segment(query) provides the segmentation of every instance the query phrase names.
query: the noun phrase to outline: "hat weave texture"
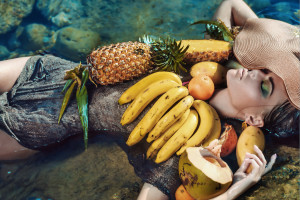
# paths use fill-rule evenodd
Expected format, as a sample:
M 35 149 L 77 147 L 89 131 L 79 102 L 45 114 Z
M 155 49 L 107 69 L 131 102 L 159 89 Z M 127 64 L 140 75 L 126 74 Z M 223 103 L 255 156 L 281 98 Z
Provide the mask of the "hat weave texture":
M 300 31 L 297 27 L 281 21 L 270 19 L 258 18 L 260 19 L 248 19 L 242 30 L 237 36 L 234 42 L 233 51 L 240 64 L 249 69 L 268 69 L 280 77 L 283 81 L 290 101 L 293 106 L 300 110 L 300 36 Z

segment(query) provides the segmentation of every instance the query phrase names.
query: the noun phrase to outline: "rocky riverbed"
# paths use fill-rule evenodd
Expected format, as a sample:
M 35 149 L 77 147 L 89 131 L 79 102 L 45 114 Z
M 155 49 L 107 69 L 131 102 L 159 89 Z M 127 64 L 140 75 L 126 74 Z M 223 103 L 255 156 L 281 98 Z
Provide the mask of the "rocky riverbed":
M 114 43 L 136 40 L 145 34 L 161 37 L 170 36 L 176 39 L 203 39 L 204 26 L 199 25 L 195 26 L 190 26 L 191 23 L 201 19 L 210 19 L 219 4 L 222 0 L 197 1 L 195 0 L 175 0 L 171 1 L 155 0 L 126 1 L 116 0 L 51 0 L 47 1 L 41 0 L 0 0 L 0 60 L 36 54 L 40 51 L 49 51 L 59 56 L 75 61 L 81 61 L 85 62 L 86 55 L 93 49 L 99 46 Z M 299 22 L 299 14 L 294 4 L 285 2 L 273 3 L 277 0 L 246 0 L 253 9 L 262 17 L 271 17 L 283 20 L 291 23 L 295 23 Z
M 123 150 L 124 141 L 117 140 L 101 135 L 90 138 L 89 146 L 87 151 L 83 151 L 83 142 L 81 136 L 77 136 L 65 142 L 64 144 L 50 150 L 39 153 L 24 161 L 10 163 L 4 162 L 0 163 L 0 199 L 11 200 L 21 199 L 28 200 L 39 199 L 46 200 L 62 200 L 67 199 L 80 200 L 84 199 L 97 200 L 101 199 L 114 200 L 131 200 L 136 198 L 143 184 L 142 180 L 135 175 L 133 167 L 129 164 L 126 153 Z M 280 199 L 295 200 L 300 199 L 299 192 L 299 173 L 300 169 L 299 162 L 299 136 L 281 141 L 267 137 L 265 154 L 267 161 L 274 152 L 279 156 L 271 172 L 265 175 L 260 182 L 251 188 L 238 199 L 247 200 L 261 199 L 268 200 Z M 231 165 L 233 172 L 236 168 L 236 164 L 235 151 L 230 156 L 224 159 Z

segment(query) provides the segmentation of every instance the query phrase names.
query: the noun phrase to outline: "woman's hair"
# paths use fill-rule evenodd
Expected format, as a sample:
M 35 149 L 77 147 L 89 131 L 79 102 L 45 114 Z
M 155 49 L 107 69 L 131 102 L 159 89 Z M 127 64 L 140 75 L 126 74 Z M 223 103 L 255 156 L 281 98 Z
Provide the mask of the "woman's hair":
M 265 124 L 264 128 L 271 134 L 277 137 L 286 137 L 294 135 L 299 133 L 299 126 L 300 120 L 299 118 L 300 114 L 300 110 L 297 109 L 292 106 L 289 102 L 290 101 L 287 101 L 282 104 L 273 108 L 269 114 L 265 117 Z

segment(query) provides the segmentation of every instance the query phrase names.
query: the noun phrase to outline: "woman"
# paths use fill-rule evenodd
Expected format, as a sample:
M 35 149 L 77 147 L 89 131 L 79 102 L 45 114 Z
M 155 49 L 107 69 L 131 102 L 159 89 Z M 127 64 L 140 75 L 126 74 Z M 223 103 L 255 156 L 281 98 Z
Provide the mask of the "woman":
M 0 62 L 0 80 L 5 80 L 0 82 L 0 90 L 2 94 L 0 97 L 0 125 L 1 129 L 0 136 L 1 159 L 13 159 L 25 157 L 28 153 L 32 153 L 43 148 L 62 141 L 72 135 L 82 133 L 80 121 L 77 112 L 77 108 L 74 102 L 70 104 L 59 126 L 57 123 L 57 119 L 63 97 L 61 90 L 65 82 L 63 81 L 64 71 L 75 67 L 78 64 L 51 56 L 36 56 L 29 58 L 22 58 L 5 61 Z M 136 124 L 134 123 L 126 127 L 122 127 L 119 123 L 120 118 L 126 107 L 119 107 L 116 100 L 125 89 L 132 85 L 132 81 L 119 85 L 107 87 L 98 87 L 89 91 L 89 132 L 108 132 L 103 129 L 109 130 L 110 134 L 121 134 L 125 137 Z M 135 147 L 129 149 L 129 159 L 135 168 L 138 175 L 140 176 L 147 182 L 142 189 L 139 199 L 162 199 L 167 198 L 166 194 L 173 196 L 175 190 L 180 183 L 177 173 L 177 166 L 178 158 L 174 157 L 165 162 L 160 165 L 155 165 L 149 161 L 137 158 L 137 157 L 146 151 L 140 151 Z M 265 170 L 266 162 L 262 153 L 256 148 L 259 157 L 249 154 L 241 167 L 235 174 L 234 179 L 235 184 L 223 195 L 218 198 L 234 198 L 240 194 L 260 179 L 263 174 L 270 170 L 275 160 L 275 156 L 272 157 L 268 166 Z M 231 92 L 224 93 L 220 90 L 211 100 L 211 104 L 215 106 L 222 115 L 230 117 L 238 117 L 243 120 L 247 119 L 244 111 L 248 106 L 242 103 L 237 106 L 228 96 Z M 286 101 L 289 97 L 284 93 L 285 89 L 283 85 L 282 95 L 278 94 L 279 100 L 265 105 L 258 105 L 268 108 L 262 113 L 265 115 L 272 109 Z M 233 12 L 235 6 L 250 10 L 248 6 L 242 1 L 224 1 L 218 11 L 224 6 L 231 6 Z M 235 110 L 230 111 L 222 110 L 223 107 L 216 107 L 219 103 L 224 101 L 227 93 L 228 100 L 228 105 L 232 105 Z M 249 163 L 256 166 L 252 173 L 247 175 L 243 172 Z M 239 73 L 244 74 L 247 72 L 233 71 L 228 74 L 228 81 L 235 80 L 229 76 L 233 76 Z M 260 109 L 249 109 L 258 115 Z M 250 122 L 255 122 L 254 116 L 249 115 Z M 259 103 L 261 101 L 253 99 L 254 103 Z M 228 91 L 232 84 L 228 84 Z M 258 107 L 254 104 L 250 108 Z M 144 178 L 144 174 L 151 174 Z M 235 115 L 230 115 L 227 113 L 234 113 Z M 256 124 L 261 127 L 264 124 Z M 242 12 L 243 16 L 247 12 Z M 241 116 L 239 111 L 243 111 Z M 249 15 L 243 17 L 249 18 Z M 277 89 L 281 87 L 273 87 Z
M 245 68 L 241 68 L 237 70 L 229 70 L 227 74 L 227 89 L 217 90 L 209 102 L 223 117 L 234 118 L 245 121 L 250 125 L 260 127 L 264 127 L 274 135 L 280 137 L 285 137 L 300 133 L 299 132 L 300 87 L 299 40 L 300 35 L 297 27 L 289 33 L 283 32 L 284 28 L 289 29 L 291 26 L 274 20 L 257 21 L 258 17 L 244 1 L 240 0 L 224 0 L 219 7 L 214 15 L 213 20 L 221 19 L 227 27 L 238 26 L 244 27 L 240 34 L 236 38 L 233 50 L 236 58 Z M 267 168 L 266 168 L 266 161 L 260 150 L 255 147 L 258 156 L 247 154 L 245 161 L 234 175 L 234 182 L 227 192 L 214 199 L 234 199 L 260 180 L 261 176 L 270 170 L 276 159 L 276 155 L 272 156 Z M 151 199 L 153 194 L 159 193 L 156 188 L 146 182 L 140 194 L 140 199 Z M 256 166 L 256 170 L 247 175 L 245 171 L 250 162 Z M 258 33 L 266 34 L 275 35 L 275 40 L 268 39 L 268 36 L 258 35 Z M 286 47 L 290 48 L 291 53 L 285 53 L 279 50 Z M 278 44 L 280 40 L 287 43 L 283 45 Z M 161 195 L 160 199 L 166 199 L 166 196 Z M 278 38 L 286 36 L 285 41 Z M 153 199 L 159 199 L 159 198 L 156 195 Z M 297 35 L 293 37 L 294 30 Z M 282 58 L 287 56 L 287 60 Z M 273 44 L 272 48 L 269 44 Z M 294 40 L 294 43 L 289 41 Z

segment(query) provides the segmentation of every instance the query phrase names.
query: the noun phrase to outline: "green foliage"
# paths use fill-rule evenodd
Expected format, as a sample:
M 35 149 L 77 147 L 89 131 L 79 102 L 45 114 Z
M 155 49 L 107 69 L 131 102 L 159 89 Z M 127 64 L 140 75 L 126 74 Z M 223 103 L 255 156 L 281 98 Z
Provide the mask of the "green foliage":
M 71 70 L 67 71 L 65 77 L 63 78 L 67 81 L 62 91 L 63 92 L 67 91 L 65 94 L 61 108 L 58 123 L 60 123 L 61 119 L 71 97 L 74 90 L 75 86 L 77 86 L 76 94 L 76 98 L 78 107 L 78 110 L 84 134 L 84 143 L 85 149 L 87 149 L 88 139 L 88 95 L 86 85 L 86 83 L 89 78 L 89 73 L 87 68 L 81 65 L 81 62 L 78 66 Z
M 229 42 L 230 42 L 234 40 L 234 36 L 226 26 L 221 20 L 215 21 L 206 20 L 202 20 L 195 22 L 190 25 L 202 24 L 206 24 L 206 32 L 210 35 L 212 39 L 223 40 Z
M 187 70 L 183 67 L 185 64 L 183 60 L 184 59 L 184 55 L 188 49 L 189 47 L 190 46 L 183 47 L 180 42 L 182 41 L 178 42 L 174 39 L 166 38 L 168 39 L 163 40 L 159 40 L 151 44 L 152 48 L 152 60 L 156 67 L 155 71 L 171 71 L 180 74 L 181 71 L 187 72 Z

